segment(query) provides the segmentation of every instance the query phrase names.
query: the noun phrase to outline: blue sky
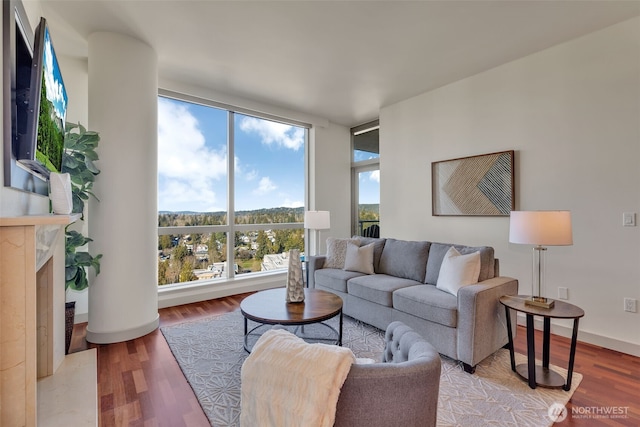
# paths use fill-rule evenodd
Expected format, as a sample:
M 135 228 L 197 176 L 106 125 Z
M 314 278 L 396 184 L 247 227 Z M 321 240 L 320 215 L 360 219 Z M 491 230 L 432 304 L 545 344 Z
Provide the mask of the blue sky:
M 223 211 L 227 210 L 227 111 L 160 97 L 158 104 L 158 209 L 162 211 L 196 211 L 200 212 Z M 304 207 L 304 129 L 247 116 L 236 114 L 234 125 L 235 141 L 235 198 L 236 210 L 247 210 L 276 207 Z
M 66 118 L 67 94 L 65 90 L 57 60 L 54 53 L 48 29 L 47 27 L 44 37 L 43 63 L 44 73 L 44 81 L 41 83 L 46 86 L 47 92 L 47 99 L 53 103 L 57 115 L 65 122 Z
M 379 192 L 380 182 L 380 173 L 379 169 L 374 171 L 360 173 L 359 180 L 359 204 L 379 204 L 380 200 Z

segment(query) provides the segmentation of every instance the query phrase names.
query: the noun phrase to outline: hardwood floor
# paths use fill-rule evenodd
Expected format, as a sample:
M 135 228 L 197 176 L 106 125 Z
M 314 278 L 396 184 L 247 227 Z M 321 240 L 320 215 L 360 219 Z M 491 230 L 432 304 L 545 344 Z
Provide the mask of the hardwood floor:
M 103 345 L 88 344 L 85 339 L 87 324 L 79 324 L 75 326 L 71 347 L 71 352 L 97 347 L 98 361 L 98 379 L 99 425 L 104 427 L 115 426 L 146 426 L 189 427 L 210 426 L 197 401 L 159 330 L 140 338 L 122 343 Z M 576 353 L 575 370 L 585 377 L 568 404 L 568 418 L 558 426 L 640 426 L 640 358 L 579 342 Z M 242 299 L 250 294 L 243 294 L 230 297 L 159 310 L 162 326 L 237 310 Z M 551 363 L 566 368 L 568 359 L 570 340 L 563 337 L 552 335 L 551 346 Z M 519 326 L 514 348 L 520 353 L 526 354 L 526 334 L 524 328 Z M 626 418 L 606 418 L 604 411 L 616 410 Z M 580 414 L 572 416 L 572 408 Z M 541 335 L 536 338 L 541 342 Z

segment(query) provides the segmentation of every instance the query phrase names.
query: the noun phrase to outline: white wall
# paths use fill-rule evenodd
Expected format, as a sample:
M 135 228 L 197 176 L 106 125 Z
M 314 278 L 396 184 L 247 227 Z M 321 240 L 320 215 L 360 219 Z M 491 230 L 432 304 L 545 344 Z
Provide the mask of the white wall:
M 313 129 L 311 139 L 310 192 L 311 199 L 310 208 L 314 210 L 326 210 L 330 212 L 331 229 L 319 231 L 320 254 L 326 253 L 326 238 L 330 236 L 337 237 L 350 237 L 351 214 L 350 163 L 351 156 L 350 149 L 350 129 L 331 123 L 327 128 L 317 127 Z
M 580 339 L 640 356 L 640 314 L 623 312 L 623 297 L 640 298 L 640 227 L 622 227 L 622 212 L 640 212 L 640 17 L 605 29 L 385 108 L 381 112 L 381 228 L 386 236 L 493 246 L 501 262 L 501 274 L 520 279 L 520 293 L 531 294 L 531 247 L 508 243 L 508 218 L 431 217 L 430 162 L 511 149 L 516 150 L 516 210 L 568 209 L 573 212 L 574 246 L 548 248 L 547 295 L 557 298 L 559 286 L 569 287 L 569 302 L 582 307 L 586 314 L 580 325 Z M 565 333 L 566 329 L 556 326 L 556 332 Z M 569 323 L 557 322 L 562 327 Z
M 67 121 L 88 126 L 88 67 L 87 60 L 66 56 L 59 55 L 58 59 L 69 101 L 67 113 Z M 76 301 L 75 312 L 75 323 L 87 322 L 88 318 L 88 289 L 81 291 L 74 291 L 70 289 L 66 291 L 66 301 Z M 90 220 L 90 215 L 87 202 L 85 205 L 85 219 L 82 221 L 78 221 L 71 227 L 89 237 L 88 224 Z

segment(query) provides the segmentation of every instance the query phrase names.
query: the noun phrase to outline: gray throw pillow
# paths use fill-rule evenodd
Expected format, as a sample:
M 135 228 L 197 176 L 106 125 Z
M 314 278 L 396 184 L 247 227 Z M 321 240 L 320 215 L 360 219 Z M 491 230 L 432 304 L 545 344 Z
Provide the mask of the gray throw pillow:
M 327 246 L 327 253 L 323 268 L 344 269 L 346 255 L 347 243 L 351 242 L 359 246 L 359 241 L 355 239 L 329 237 L 326 242 Z
M 402 278 L 411 279 L 420 282 L 424 281 L 429 250 L 430 242 L 424 241 L 407 241 L 388 238 L 385 243 L 380 260 L 379 271 L 380 273 Z

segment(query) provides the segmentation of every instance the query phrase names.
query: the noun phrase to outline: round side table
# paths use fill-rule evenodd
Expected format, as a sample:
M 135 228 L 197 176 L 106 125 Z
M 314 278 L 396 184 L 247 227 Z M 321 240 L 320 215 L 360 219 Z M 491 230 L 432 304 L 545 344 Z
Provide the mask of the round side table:
M 585 314 L 582 309 L 574 305 L 561 301 L 555 300 L 553 308 L 545 308 L 525 304 L 526 300 L 532 297 L 519 294 L 518 296 L 502 296 L 499 301 L 505 307 L 508 333 L 511 366 L 512 370 L 520 375 L 523 379 L 527 381 L 530 388 L 534 389 L 538 386 L 550 388 L 562 388 L 566 391 L 570 390 L 574 364 L 579 320 Z M 550 336 L 550 322 L 551 318 L 568 319 L 574 320 L 566 382 L 562 376 L 549 368 Z M 527 346 L 527 364 L 515 365 L 514 349 L 510 310 L 521 312 L 526 315 Z M 535 365 L 535 353 L 534 316 L 543 316 L 543 339 L 542 366 Z

